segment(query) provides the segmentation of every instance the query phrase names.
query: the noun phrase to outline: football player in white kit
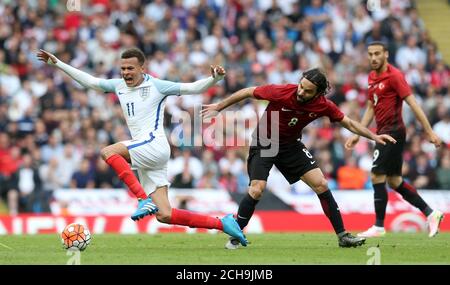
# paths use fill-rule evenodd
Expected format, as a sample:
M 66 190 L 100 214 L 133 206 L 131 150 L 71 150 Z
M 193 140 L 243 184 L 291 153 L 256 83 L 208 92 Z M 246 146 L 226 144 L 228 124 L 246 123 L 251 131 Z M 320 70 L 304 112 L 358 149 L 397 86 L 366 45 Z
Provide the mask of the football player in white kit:
M 195 94 L 201 94 L 225 77 L 225 69 L 220 66 L 211 66 L 211 76 L 191 83 L 179 83 L 157 79 L 144 72 L 145 56 L 142 51 L 137 48 L 130 48 L 123 52 L 120 59 L 121 79 L 103 79 L 94 77 L 63 62 L 47 51 L 41 50 L 37 53 L 38 59 L 50 65 L 55 66 L 85 87 L 104 92 L 113 92 L 118 96 L 132 139 L 107 146 L 101 150 L 101 156 L 115 171 L 119 177 L 139 199 L 138 208 L 131 218 L 136 221 L 147 215 L 155 214 L 157 220 L 163 223 L 180 225 L 198 228 L 218 229 L 240 240 L 241 244 L 245 246 L 247 241 L 239 226 L 231 214 L 227 215 L 221 219 L 171 207 L 168 198 L 167 163 L 170 157 L 170 147 L 163 129 L 163 121 L 165 101 L 166 97 L 172 95 Z M 140 179 L 140 183 L 131 169 L 129 162 L 137 171 Z

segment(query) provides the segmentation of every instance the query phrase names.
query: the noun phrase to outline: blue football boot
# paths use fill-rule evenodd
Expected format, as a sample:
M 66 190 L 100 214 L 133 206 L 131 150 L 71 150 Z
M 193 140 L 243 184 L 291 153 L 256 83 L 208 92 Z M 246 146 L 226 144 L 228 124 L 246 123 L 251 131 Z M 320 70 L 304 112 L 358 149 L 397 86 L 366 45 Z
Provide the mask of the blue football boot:
M 221 220 L 223 227 L 223 231 L 234 238 L 238 239 L 242 246 L 247 246 L 248 242 L 241 229 L 240 228 L 239 224 L 237 222 L 234 218 L 232 214 L 229 214 L 222 218 Z
M 157 212 L 158 210 L 157 206 L 153 203 L 151 198 L 149 197 L 146 199 L 138 199 L 138 206 L 136 211 L 132 214 L 131 218 L 132 220 L 137 221 L 148 215 L 151 215 Z

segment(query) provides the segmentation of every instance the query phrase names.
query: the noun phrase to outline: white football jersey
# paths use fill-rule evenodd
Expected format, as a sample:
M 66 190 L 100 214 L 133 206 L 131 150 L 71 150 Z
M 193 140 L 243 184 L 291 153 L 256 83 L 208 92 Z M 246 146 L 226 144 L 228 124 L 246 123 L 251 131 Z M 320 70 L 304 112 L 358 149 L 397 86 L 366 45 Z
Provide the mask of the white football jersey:
M 130 131 L 133 140 L 144 140 L 165 137 L 165 133 L 163 129 L 164 110 L 166 97 L 172 95 L 180 95 L 180 83 L 157 79 L 147 74 L 144 74 L 144 80 L 138 87 L 128 87 L 123 79 L 112 79 L 106 80 L 102 79 L 99 86 L 106 92 L 115 92 L 119 99 L 126 122 Z

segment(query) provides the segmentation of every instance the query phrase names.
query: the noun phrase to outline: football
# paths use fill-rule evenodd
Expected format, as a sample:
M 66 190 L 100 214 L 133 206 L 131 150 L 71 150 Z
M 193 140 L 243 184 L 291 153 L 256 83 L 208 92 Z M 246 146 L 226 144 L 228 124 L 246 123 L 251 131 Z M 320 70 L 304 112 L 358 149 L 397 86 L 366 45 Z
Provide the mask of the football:
M 66 226 L 61 234 L 62 241 L 64 249 L 78 249 L 81 251 L 85 250 L 91 241 L 91 236 L 90 232 L 86 226 L 81 224 L 73 223 Z

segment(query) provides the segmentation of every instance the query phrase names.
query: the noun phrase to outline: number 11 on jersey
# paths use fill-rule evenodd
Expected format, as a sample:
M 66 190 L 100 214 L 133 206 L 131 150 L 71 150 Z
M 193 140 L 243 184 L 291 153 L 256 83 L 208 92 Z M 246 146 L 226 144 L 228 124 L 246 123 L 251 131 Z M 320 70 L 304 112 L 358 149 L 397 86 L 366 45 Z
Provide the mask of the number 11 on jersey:
M 127 104 L 126 102 L 128 116 L 130 117 L 135 115 L 134 110 L 134 102 L 128 102 Z

